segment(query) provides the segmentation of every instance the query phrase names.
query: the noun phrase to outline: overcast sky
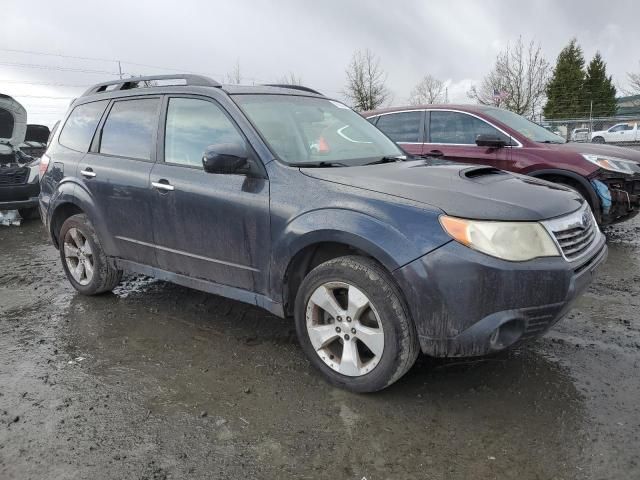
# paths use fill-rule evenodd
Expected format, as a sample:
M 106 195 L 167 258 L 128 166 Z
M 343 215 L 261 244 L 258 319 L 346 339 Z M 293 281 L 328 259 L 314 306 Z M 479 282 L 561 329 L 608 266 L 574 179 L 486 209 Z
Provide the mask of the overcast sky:
M 119 59 L 125 74 L 173 73 L 178 71 L 208 74 L 220 81 L 239 62 L 243 83 L 273 82 L 290 71 L 302 78 L 304 84 L 341 99 L 345 81 L 345 68 L 355 50 L 369 48 L 379 57 L 395 104 L 406 103 L 411 88 L 427 73 L 448 82 L 450 101 L 468 102 L 466 92 L 474 82 L 479 82 L 491 67 L 497 53 L 520 36 L 539 41 L 548 60 L 553 64 L 560 49 L 576 36 L 588 59 L 600 49 L 617 86 L 626 87 L 626 72 L 640 70 L 640 1 L 619 0 L 613 4 L 593 0 L 569 1 L 547 0 L 523 2 L 517 1 L 358 1 L 336 0 L 224 1 L 184 0 L 172 2 L 118 0 L 100 1 L 3 0 L 0 36 L 0 92 L 14 96 L 27 108 L 29 122 L 52 125 L 64 112 L 70 98 L 51 99 L 34 97 L 74 97 L 92 83 L 117 78 Z M 94 60 L 19 53 L 8 49 L 103 59 Z

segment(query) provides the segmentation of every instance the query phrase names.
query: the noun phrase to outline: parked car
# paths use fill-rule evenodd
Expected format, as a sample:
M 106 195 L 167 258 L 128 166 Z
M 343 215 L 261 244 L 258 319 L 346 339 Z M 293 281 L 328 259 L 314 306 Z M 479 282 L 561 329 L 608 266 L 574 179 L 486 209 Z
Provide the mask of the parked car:
M 570 139 L 573 142 L 588 142 L 590 139 L 589 129 L 587 128 L 575 128 L 577 129 L 573 129 L 571 134 Z
M 396 381 L 413 365 L 419 350 L 434 356 L 468 356 L 500 351 L 543 334 L 568 311 L 608 253 L 603 238 L 585 201 L 571 189 L 489 168 L 408 158 L 389 138 L 346 106 L 302 86 L 225 86 L 205 77 L 188 75 L 135 78 L 96 85 L 74 101 L 43 158 L 40 205 L 45 226 L 57 248 L 69 282 L 82 294 L 93 295 L 114 289 L 125 269 L 260 306 L 277 315 L 294 318 L 298 338 L 310 361 L 331 383 L 355 391 L 377 391 Z M 164 86 L 149 86 L 162 80 Z
M 632 122 L 628 123 L 620 123 L 613 126 L 606 130 L 595 131 L 591 135 L 591 141 L 594 143 L 609 143 L 632 142 L 640 142 L 640 122 Z
M 603 145 L 571 143 L 517 114 L 496 107 L 477 105 L 425 105 L 393 108 L 363 113 L 365 117 L 411 154 L 433 156 L 466 163 L 489 165 L 501 169 L 547 180 L 574 189 L 587 200 L 599 224 L 606 225 L 629 219 L 637 214 L 640 203 L 640 151 Z
M 48 127 L 44 125 L 28 124 L 24 141 L 19 147 L 22 152 L 36 159 L 41 157 L 40 156 L 44 153 L 46 149 L 50 131 Z
M 0 210 L 18 210 L 22 218 L 30 218 L 36 215 L 38 211 L 39 184 L 38 179 L 38 160 L 24 153 L 20 147 L 24 143 L 27 129 L 26 120 L 27 116 L 25 108 L 10 96 L 0 94 Z

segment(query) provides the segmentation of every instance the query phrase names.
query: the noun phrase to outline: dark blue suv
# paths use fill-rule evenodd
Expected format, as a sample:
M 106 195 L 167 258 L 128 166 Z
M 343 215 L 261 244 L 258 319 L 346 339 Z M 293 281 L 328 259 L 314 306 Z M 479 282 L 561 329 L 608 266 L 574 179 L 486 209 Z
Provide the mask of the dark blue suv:
M 302 86 L 223 86 L 205 77 L 184 75 L 135 78 L 96 85 L 74 101 L 42 160 L 40 208 L 46 226 L 60 254 L 68 279 L 79 292 L 89 295 L 110 291 L 119 283 L 123 271 L 137 272 L 260 306 L 277 315 L 294 318 L 300 342 L 309 359 L 331 383 L 358 392 L 381 390 L 401 377 L 413 364 L 420 350 L 432 356 L 472 356 L 495 352 L 541 335 L 567 312 L 573 300 L 588 284 L 608 250 L 586 202 L 575 192 L 555 184 L 486 167 L 438 163 L 436 159 L 409 158 L 383 133 L 345 105 Z

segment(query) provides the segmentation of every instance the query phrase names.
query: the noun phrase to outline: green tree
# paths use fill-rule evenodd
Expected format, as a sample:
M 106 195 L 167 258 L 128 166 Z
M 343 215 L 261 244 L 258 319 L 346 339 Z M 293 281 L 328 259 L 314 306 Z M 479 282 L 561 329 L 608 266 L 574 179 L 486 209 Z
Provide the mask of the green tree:
M 549 119 L 560 118 L 572 118 L 584 116 L 589 113 L 584 111 L 583 90 L 585 77 L 583 52 L 575 37 L 559 54 L 551 79 L 546 88 L 547 102 L 543 110 L 545 117 Z
M 596 53 L 587 68 L 584 84 L 584 109 L 589 113 L 591 106 L 591 102 L 593 102 L 593 116 L 598 117 L 615 115 L 616 109 L 616 89 L 613 84 L 612 77 L 606 75 L 606 65 L 598 51 Z

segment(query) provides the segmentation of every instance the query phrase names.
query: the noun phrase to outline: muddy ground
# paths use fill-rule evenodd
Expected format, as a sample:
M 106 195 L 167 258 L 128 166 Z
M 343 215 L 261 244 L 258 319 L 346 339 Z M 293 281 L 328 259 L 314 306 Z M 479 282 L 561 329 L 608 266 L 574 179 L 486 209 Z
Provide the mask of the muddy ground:
M 147 278 L 129 278 L 112 294 L 91 298 L 79 296 L 64 279 L 58 256 L 37 220 L 18 227 L 0 227 L 0 479 L 326 478 L 337 479 L 625 479 L 640 478 L 640 316 L 640 240 L 640 220 L 610 230 L 610 255 L 598 278 L 570 315 L 541 340 L 522 349 L 485 360 L 449 363 L 421 358 L 407 376 L 382 393 L 367 395 L 350 394 L 326 385 L 306 361 L 296 343 L 292 324 L 250 306 Z

